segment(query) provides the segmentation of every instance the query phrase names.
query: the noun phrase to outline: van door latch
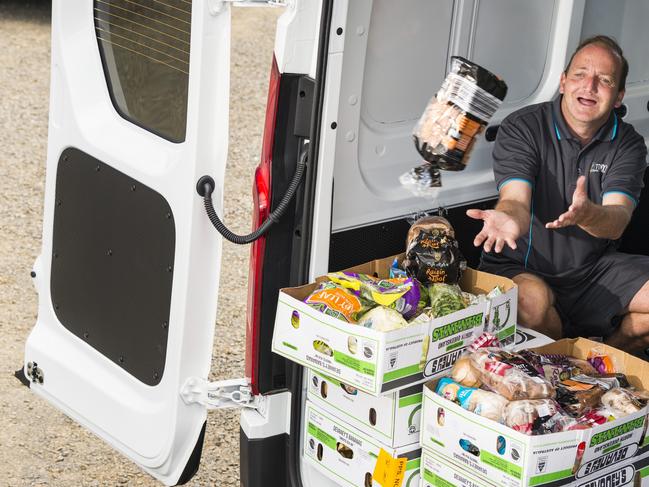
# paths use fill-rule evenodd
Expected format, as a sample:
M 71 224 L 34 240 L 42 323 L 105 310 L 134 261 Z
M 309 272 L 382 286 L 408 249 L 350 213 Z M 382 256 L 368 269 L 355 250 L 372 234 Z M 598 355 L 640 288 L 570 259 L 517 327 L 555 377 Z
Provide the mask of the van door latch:
M 222 381 L 210 382 L 204 379 L 195 377 L 189 377 L 181 389 L 180 394 L 183 400 L 187 404 L 199 403 L 209 409 L 236 408 L 246 408 L 258 410 L 263 415 L 265 408 L 265 398 L 261 395 L 253 395 L 249 379 L 231 379 Z

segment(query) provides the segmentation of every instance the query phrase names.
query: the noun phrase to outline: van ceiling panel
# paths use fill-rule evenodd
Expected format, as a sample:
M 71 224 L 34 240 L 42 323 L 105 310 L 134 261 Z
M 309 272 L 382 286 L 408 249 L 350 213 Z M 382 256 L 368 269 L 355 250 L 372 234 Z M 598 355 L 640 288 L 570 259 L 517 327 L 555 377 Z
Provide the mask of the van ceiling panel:
M 452 55 L 461 55 L 475 60 L 503 77 L 509 86 L 510 94 L 492 120 L 492 124 L 498 124 L 506 114 L 522 106 L 549 99 L 555 94 L 563 64 L 569 27 L 574 20 L 573 4 L 553 2 L 490 0 L 413 0 L 406 3 L 389 0 L 351 0 L 347 3 L 341 79 L 328 78 L 327 95 L 336 98 L 338 107 L 335 132 L 325 132 L 322 144 L 335 144 L 332 228 L 334 232 L 398 218 L 423 210 L 457 206 L 493 198 L 497 193 L 493 178 L 491 154 L 493 146 L 481 136 L 475 145 L 469 165 L 464 172 L 442 172 L 442 187 L 435 196 L 425 198 L 415 197 L 399 183 L 399 176 L 422 162 L 412 142 L 412 130 L 429 100 L 441 86 Z M 340 56 L 338 51 L 329 56 Z

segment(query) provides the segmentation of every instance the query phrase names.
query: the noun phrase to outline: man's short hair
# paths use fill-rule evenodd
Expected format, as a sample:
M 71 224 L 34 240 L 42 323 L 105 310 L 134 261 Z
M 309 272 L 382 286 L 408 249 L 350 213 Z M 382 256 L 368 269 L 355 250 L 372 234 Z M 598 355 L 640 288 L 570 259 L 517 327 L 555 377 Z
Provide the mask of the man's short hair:
M 620 74 L 620 80 L 618 90 L 620 91 L 624 90 L 629 68 L 628 62 L 624 56 L 622 48 L 619 45 L 614 38 L 604 35 L 595 35 L 582 41 L 571 56 L 565 71 L 566 75 L 570 67 L 574 57 L 580 50 L 589 45 L 596 44 L 608 49 L 612 53 L 619 58 L 621 67 Z

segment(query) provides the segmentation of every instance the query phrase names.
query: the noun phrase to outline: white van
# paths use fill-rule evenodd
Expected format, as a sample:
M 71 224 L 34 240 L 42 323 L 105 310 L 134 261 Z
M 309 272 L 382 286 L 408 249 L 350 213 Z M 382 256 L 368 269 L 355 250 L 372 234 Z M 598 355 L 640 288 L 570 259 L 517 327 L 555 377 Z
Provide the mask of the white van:
M 203 208 L 204 176 L 213 178 L 215 214 L 221 214 L 228 136 L 230 0 L 96 0 L 92 2 L 53 1 L 52 70 L 43 242 L 33 273 L 39 296 L 38 320 L 26 343 L 23 374 L 32 390 L 78 421 L 168 486 L 188 482 L 199 467 L 208 407 L 241 405 L 241 482 L 244 487 L 336 485 L 303 462 L 301 435 L 306 393 L 304 369 L 270 352 L 278 288 L 309 282 L 323 273 L 401 252 L 412 213 L 445 208 L 465 255 L 474 267 L 480 254 L 470 244 L 480 225 L 464 217 L 466 207 L 490 207 L 497 197 L 490 154 L 499 122 L 513 110 L 555 97 L 559 77 L 578 41 L 597 32 L 614 36 L 622 45 L 631 66 L 624 103 L 618 114 L 649 138 L 649 2 L 638 0 L 288 0 L 278 21 L 261 162 L 254 176 L 256 190 L 254 222 L 260 225 L 281 202 L 297 168 L 305 171 L 282 217 L 251 248 L 247 325 L 246 378 L 218 384 L 205 382 L 210 370 L 222 241 Z M 399 175 L 421 162 L 410 135 L 429 98 L 442 84 L 452 55 L 467 57 L 501 76 L 510 87 L 507 97 L 476 146 L 466 171 L 442 173 L 443 186 L 435 198 L 416 198 L 398 183 Z M 648 255 L 645 196 L 622 242 L 622 249 Z

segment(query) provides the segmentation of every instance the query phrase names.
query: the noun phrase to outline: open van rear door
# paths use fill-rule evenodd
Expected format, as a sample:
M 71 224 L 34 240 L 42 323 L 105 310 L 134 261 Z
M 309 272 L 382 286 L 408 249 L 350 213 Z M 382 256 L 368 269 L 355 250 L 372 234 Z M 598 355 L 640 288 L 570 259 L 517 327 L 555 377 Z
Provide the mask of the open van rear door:
M 198 468 L 206 419 L 206 406 L 180 396 L 188 380 L 198 385 L 209 376 L 221 255 L 221 239 L 210 225 L 195 189 L 197 178 L 208 173 L 216 182 L 214 197 L 217 212 L 221 210 L 222 188 L 227 152 L 228 130 L 230 7 L 222 1 L 158 0 L 54 0 L 52 14 L 52 65 L 46 183 L 42 249 L 32 273 L 39 296 L 38 319 L 27 341 L 23 371 L 32 390 L 81 423 L 154 476 L 169 485 L 186 482 Z

